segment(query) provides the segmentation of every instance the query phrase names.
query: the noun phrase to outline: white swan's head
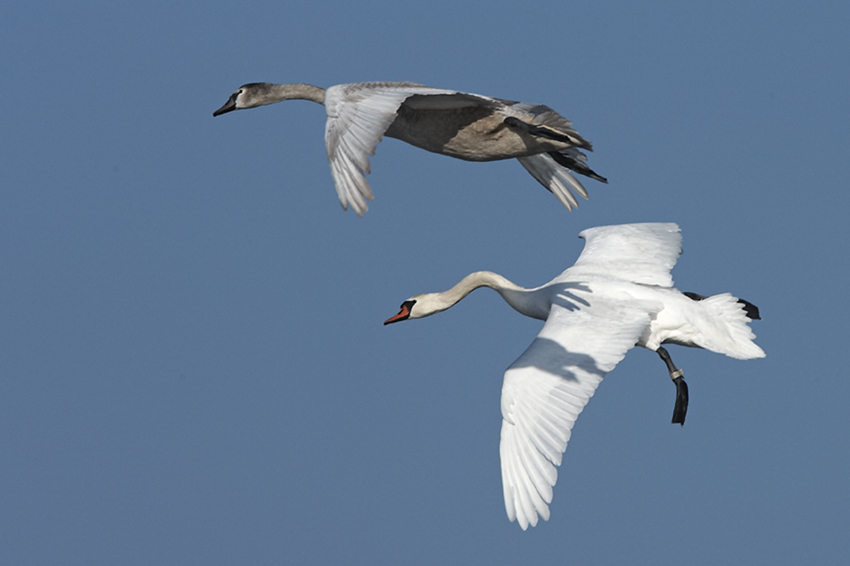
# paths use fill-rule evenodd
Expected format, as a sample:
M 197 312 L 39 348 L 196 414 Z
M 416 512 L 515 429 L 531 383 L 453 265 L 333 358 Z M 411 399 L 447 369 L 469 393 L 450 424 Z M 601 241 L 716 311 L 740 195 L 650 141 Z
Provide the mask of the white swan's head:
M 403 302 L 398 313 L 392 317 L 384 321 L 384 325 L 409 319 L 414 319 L 426 317 L 445 310 L 455 303 L 450 304 L 442 297 L 443 293 L 429 293 L 415 296 Z
M 213 117 L 236 110 L 252 108 L 263 105 L 273 103 L 279 101 L 270 96 L 270 90 L 274 85 L 271 83 L 250 83 L 242 86 L 233 93 L 225 104 L 213 113 Z
M 488 271 L 480 271 L 469 274 L 453 287 L 447 291 L 435 293 L 428 293 L 414 296 L 402 303 L 399 313 L 384 322 L 385 325 L 403 320 L 421 318 L 446 310 L 456 304 L 476 288 L 483 287 L 489 287 L 497 290 L 515 309 L 525 312 L 513 303 L 509 295 L 504 294 L 509 291 L 526 291 L 499 275 Z

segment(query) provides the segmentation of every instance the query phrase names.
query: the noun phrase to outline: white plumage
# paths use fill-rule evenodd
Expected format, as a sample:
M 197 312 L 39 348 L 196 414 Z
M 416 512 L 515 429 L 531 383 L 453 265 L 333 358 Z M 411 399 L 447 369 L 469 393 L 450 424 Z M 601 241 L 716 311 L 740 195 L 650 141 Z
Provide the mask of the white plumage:
M 448 291 L 414 296 L 403 303 L 400 312 L 384 324 L 428 316 L 451 307 L 476 288 L 486 286 L 494 289 L 515 309 L 525 315 L 546 321 L 539 335 L 505 373 L 501 399 L 502 425 L 500 449 L 505 507 L 510 520 L 517 520 L 523 529 L 537 524 L 539 518 L 548 519 L 558 467 L 569 440 L 574 423 L 606 373 L 610 372 L 632 347 L 639 345 L 667 357 L 669 371 L 678 388 L 685 387 L 685 410 L 687 405 L 686 386 L 661 344 L 668 343 L 703 348 L 739 359 L 757 358 L 765 356 L 748 325 L 750 318 L 759 318 L 756 307 L 727 293 L 706 298 L 675 290 L 670 272 L 682 250 L 678 225 L 671 223 L 648 223 L 590 228 L 579 235 L 586 240 L 585 248 L 574 265 L 545 285 L 527 290 L 492 272 L 474 272 Z

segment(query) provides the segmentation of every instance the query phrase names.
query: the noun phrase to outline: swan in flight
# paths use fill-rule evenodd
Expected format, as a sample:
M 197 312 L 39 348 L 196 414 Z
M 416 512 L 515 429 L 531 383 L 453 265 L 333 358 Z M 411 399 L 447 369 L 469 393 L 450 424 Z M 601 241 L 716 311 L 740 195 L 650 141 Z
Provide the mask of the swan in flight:
M 683 425 L 687 408 L 687 389 L 680 369 L 676 368 L 662 344 L 668 343 L 703 348 L 738 359 L 764 358 L 764 351 L 752 341 L 755 337 L 748 325 L 750 319 L 760 319 L 757 307 L 728 293 L 707 297 L 675 290 L 670 272 L 682 250 L 679 228 L 675 223 L 648 223 L 590 228 L 578 235 L 586 240 L 585 247 L 575 264 L 541 288 L 525 289 L 492 272 L 483 271 L 470 274 L 448 291 L 414 296 L 402 303 L 400 312 L 383 324 L 425 317 L 448 309 L 478 287 L 495 289 L 509 305 L 522 314 L 546 321 L 541 331 L 528 348 L 505 372 L 501 397 L 502 424 L 500 450 L 504 497 L 508 519 L 517 521 L 523 530 L 538 523 L 538 515 L 547 521 L 558 469 L 576 419 L 606 374 L 636 345 L 659 353 L 678 389 L 673 421 Z
M 325 143 L 332 173 L 340 202 L 345 210 L 350 205 L 360 217 L 368 209 L 366 200 L 374 197 L 364 174 L 370 172 L 369 156 L 374 154 L 377 145 L 385 135 L 429 151 L 469 161 L 489 161 L 515 158 L 569 210 L 579 205 L 571 190 L 587 199 L 588 193 L 571 171 L 608 183 L 586 165 L 586 156 L 581 150 L 592 151 L 592 146 L 572 128 L 572 123 L 546 106 L 504 100 L 476 94 L 433 88 L 409 82 L 364 82 L 338 85 L 326 89 L 306 84 L 249 83 L 239 87 L 214 115 L 295 99 L 309 100 L 324 105 L 328 116 L 325 132 Z

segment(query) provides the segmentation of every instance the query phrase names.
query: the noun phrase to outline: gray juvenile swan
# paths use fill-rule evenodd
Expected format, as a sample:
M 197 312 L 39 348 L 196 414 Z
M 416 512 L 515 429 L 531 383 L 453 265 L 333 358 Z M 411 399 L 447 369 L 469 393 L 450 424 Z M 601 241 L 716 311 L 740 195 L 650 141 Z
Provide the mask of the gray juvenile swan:
M 384 324 L 424 317 L 450 308 L 477 287 L 487 286 L 497 291 L 507 303 L 521 314 L 546 321 L 539 335 L 504 374 L 501 402 L 502 422 L 500 450 L 504 497 L 508 519 L 517 521 L 523 530 L 538 523 L 538 515 L 547 521 L 557 473 L 575 421 L 607 372 L 611 371 L 635 345 L 658 352 L 678 389 L 673 421 L 683 425 L 687 408 L 687 389 L 680 370 L 675 367 L 662 344 L 668 343 L 703 348 L 738 359 L 765 357 L 748 325 L 750 319 L 760 319 L 757 307 L 728 293 L 707 297 L 675 290 L 670 272 L 682 250 L 678 225 L 671 223 L 650 223 L 591 228 L 580 233 L 587 243 L 575 264 L 544 286 L 527 290 L 492 272 L 474 272 L 448 291 L 414 296 L 403 303 L 400 312 Z
M 572 123 L 546 106 L 509 101 L 481 95 L 428 87 L 408 82 L 365 82 L 337 85 L 326 89 L 306 84 L 253 83 L 242 85 L 214 115 L 295 99 L 309 100 L 326 106 L 327 116 L 325 142 L 332 173 L 340 201 L 345 210 L 350 205 L 360 217 L 368 208 L 366 200 L 374 197 L 364 174 L 370 172 L 369 158 L 384 135 L 401 140 L 425 150 L 469 161 L 489 161 L 515 158 L 569 210 L 579 205 L 571 189 L 586 199 L 588 193 L 571 171 L 608 183 L 586 165 L 586 156 L 580 149 L 592 151 L 592 146 L 571 127 Z

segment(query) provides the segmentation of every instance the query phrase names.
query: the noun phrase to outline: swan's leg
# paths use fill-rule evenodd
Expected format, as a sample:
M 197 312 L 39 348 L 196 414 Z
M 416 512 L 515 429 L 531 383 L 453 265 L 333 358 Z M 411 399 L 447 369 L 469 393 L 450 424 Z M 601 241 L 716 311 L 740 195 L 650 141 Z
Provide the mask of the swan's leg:
M 676 368 L 668 352 L 662 347 L 658 347 L 657 352 L 666 365 L 671 378 L 676 386 L 676 400 L 672 420 L 672 424 L 677 424 L 684 425 L 686 415 L 689 401 L 687 385 L 683 378 L 683 370 Z
M 576 156 L 584 156 L 584 154 L 574 148 L 570 148 L 559 152 L 555 151 L 547 153 L 559 164 L 575 172 L 586 176 L 604 183 L 608 183 L 607 179 L 599 175 L 587 166 L 582 160 L 574 158 Z
M 586 148 L 589 144 L 585 140 L 572 137 L 564 133 L 543 125 L 538 125 L 530 124 L 512 116 L 504 118 L 504 124 L 511 127 L 523 130 L 530 134 L 541 137 L 570 144 L 574 146 Z

